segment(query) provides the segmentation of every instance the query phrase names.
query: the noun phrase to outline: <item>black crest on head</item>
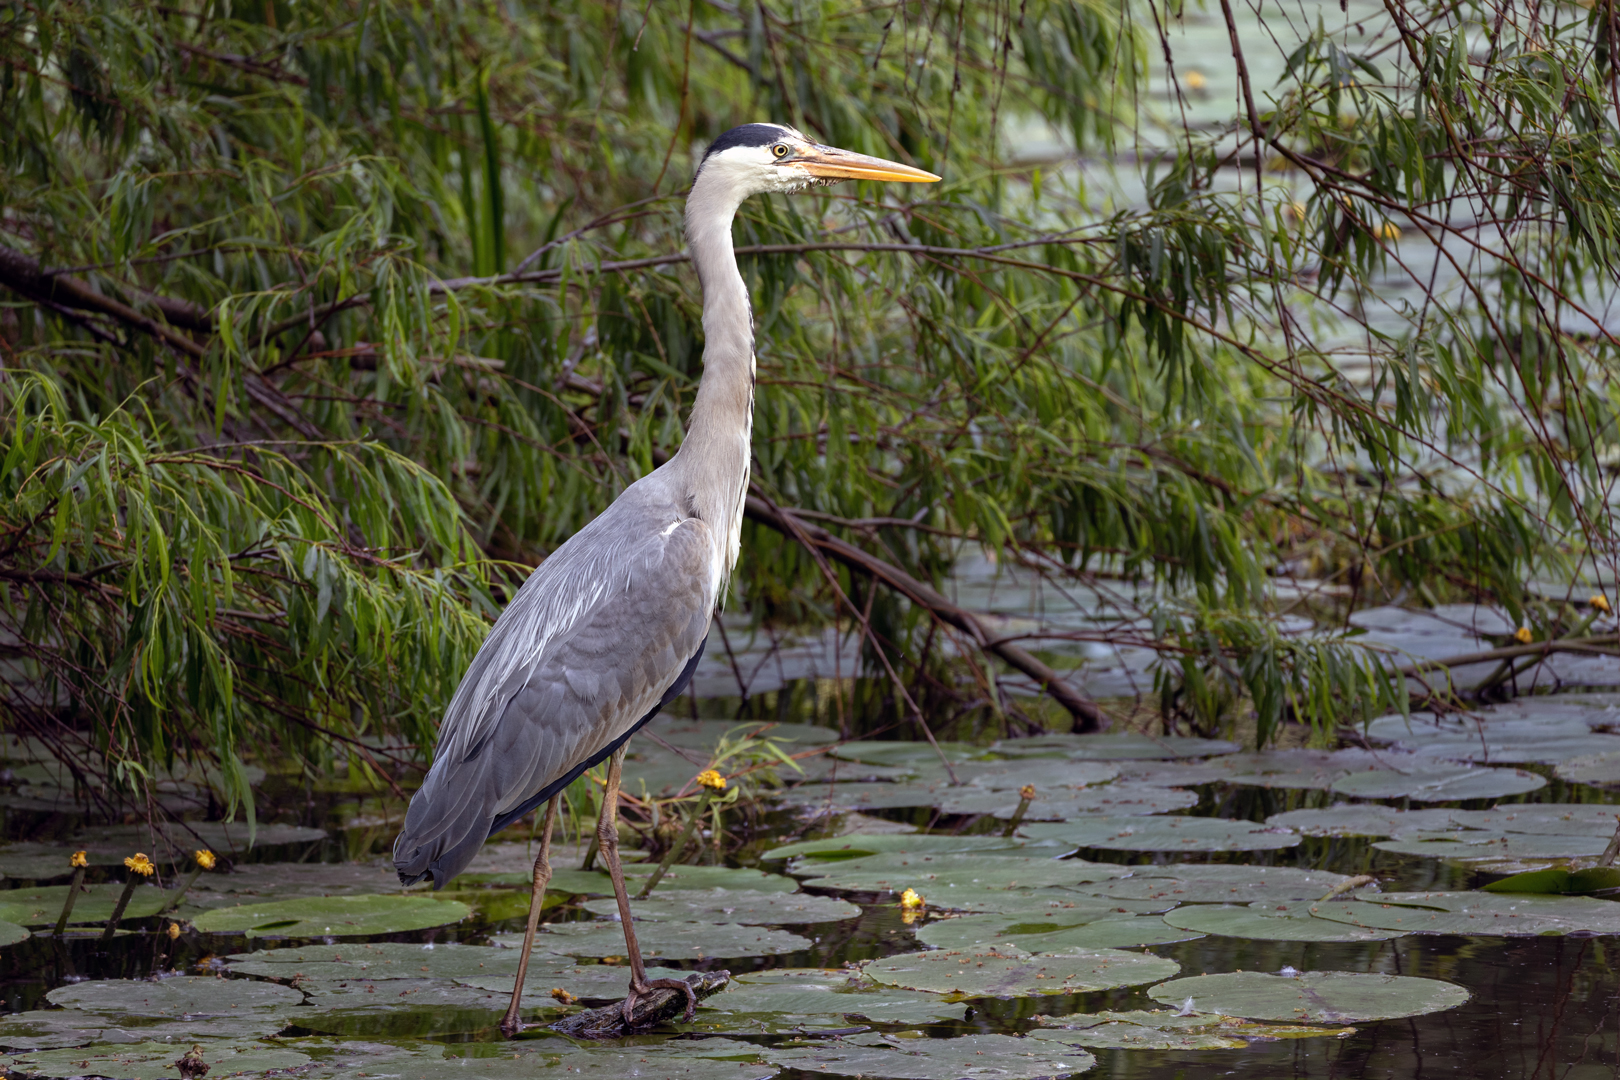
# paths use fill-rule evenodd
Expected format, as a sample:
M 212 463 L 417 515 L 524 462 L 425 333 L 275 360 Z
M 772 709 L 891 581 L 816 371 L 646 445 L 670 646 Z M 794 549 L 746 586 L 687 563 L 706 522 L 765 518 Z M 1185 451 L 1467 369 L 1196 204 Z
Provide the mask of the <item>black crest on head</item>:
M 706 150 L 704 159 L 718 152 L 737 147 L 757 147 L 768 146 L 787 135 L 787 130 L 778 125 L 765 123 L 754 123 L 735 127 L 720 135 Z

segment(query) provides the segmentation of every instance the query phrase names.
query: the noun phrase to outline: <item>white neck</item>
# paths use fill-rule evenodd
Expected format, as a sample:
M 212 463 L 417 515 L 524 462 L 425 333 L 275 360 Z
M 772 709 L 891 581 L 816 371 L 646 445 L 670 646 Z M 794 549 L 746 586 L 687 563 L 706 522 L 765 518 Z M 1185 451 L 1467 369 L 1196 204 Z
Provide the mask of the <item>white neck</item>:
M 731 235 L 732 222 L 743 197 L 718 174 L 700 171 L 687 202 L 687 230 L 689 249 L 700 278 L 703 296 L 704 368 L 682 447 L 670 463 L 682 488 L 689 512 L 705 521 L 722 539 L 722 578 L 728 576 L 738 557 L 743 506 L 749 480 L 754 379 L 753 324 L 748 292 L 737 267 Z

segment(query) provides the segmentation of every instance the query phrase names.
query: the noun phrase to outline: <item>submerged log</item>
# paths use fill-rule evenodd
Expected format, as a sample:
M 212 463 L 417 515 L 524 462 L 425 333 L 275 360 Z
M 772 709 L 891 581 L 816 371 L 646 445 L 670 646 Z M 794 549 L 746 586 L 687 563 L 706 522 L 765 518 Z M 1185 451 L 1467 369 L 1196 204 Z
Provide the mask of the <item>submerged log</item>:
M 550 1025 L 550 1029 L 577 1039 L 607 1039 L 623 1037 L 681 1017 L 685 1010 L 686 996 L 678 990 L 658 987 L 635 1003 L 630 1022 L 626 1023 L 620 1002 L 574 1014 Z M 685 979 L 700 1001 L 729 985 L 729 971 L 691 973 Z

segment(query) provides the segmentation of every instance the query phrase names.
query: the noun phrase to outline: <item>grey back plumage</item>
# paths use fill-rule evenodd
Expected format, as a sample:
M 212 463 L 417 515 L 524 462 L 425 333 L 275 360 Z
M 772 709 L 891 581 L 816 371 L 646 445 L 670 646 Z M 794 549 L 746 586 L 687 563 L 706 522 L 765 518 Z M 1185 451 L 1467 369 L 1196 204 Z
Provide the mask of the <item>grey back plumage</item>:
M 715 604 L 714 533 L 704 521 L 684 514 L 667 476 L 654 473 L 628 489 L 606 511 L 556 550 L 529 578 L 495 624 L 446 711 L 433 766 L 411 804 L 394 852 L 396 869 L 407 885 L 430 874 L 437 889 L 464 869 L 487 837 L 492 821 L 612 745 L 660 703 L 665 691 L 703 644 Z

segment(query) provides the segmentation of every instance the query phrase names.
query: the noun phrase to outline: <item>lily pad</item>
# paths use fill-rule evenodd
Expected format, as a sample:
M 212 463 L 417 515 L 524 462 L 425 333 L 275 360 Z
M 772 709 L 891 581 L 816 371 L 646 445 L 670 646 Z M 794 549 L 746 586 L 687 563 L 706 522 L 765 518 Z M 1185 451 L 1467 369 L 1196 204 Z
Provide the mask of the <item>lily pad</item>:
M 860 1077 L 881 1077 L 899 1080 L 1029 1080 L 1068 1076 L 1086 1071 L 1095 1064 L 1095 1058 L 1085 1050 L 1001 1034 L 976 1034 L 944 1039 L 899 1038 L 870 1035 L 769 1048 L 764 1051 L 771 1063 L 807 1072 Z
M 530 1080 L 534 1077 L 604 1078 L 655 1077 L 676 1080 L 766 1080 L 777 1072 L 774 1066 L 758 1063 L 759 1049 L 749 1044 L 721 1038 L 625 1046 L 572 1044 L 560 1039 L 539 1039 L 514 1042 L 441 1044 L 418 1042 L 408 1047 L 354 1040 L 319 1037 L 281 1040 L 280 1044 L 304 1052 L 315 1060 L 297 1073 L 299 1080 L 350 1080 L 361 1075 L 403 1080 Z M 445 1056 L 448 1048 L 462 1056 Z
M 943 779 L 936 783 L 908 782 L 864 782 L 804 785 L 784 792 L 779 796 L 779 805 L 788 808 L 851 810 L 861 811 L 915 807 L 932 807 L 950 788 Z
M 1065 821 L 1074 816 L 1087 814 L 1140 815 L 1163 814 L 1195 807 L 1200 800 L 1196 793 L 1177 789 L 1115 783 L 1081 791 L 1062 788 L 1041 789 L 1048 793 L 1038 796 L 1025 808 L 1024 819 L 1030 821 Z M 1006 791 L 976 791 L 966 788 L 955 788 L 942 793 L 934 805 L 942 812 L 954 814 L 987 814 L 1005 820 L 1016 815 L 1020 802 L 1018 793 Z
M 925 855 L 976 853 L 1033 854 L 1022 849 L 1052 847 L 1022 839 L 985 836 L 956 836 L 929 834 L 852 834 L 802 841 L 770 849 L 759 857 L 765 861 L 787 859 L 844 860 L 879 854 Z M 1057 849 L 1051 855 L 1062 854 Z
M 811 866 L 808 870 L 824 875 L 805 882 L 815 888 L 876 893 L 899 892 L 911 887 L 926 894 L 956 887 L 989 889 L 1036 888 L 1054 885 L 1070 885 L 1109 880 L 1127 871 L 1122 867 L 1079 860 L 967 854 L 924 855 L 920 856 L 872 856 L 824 866 Z
M 1341 805 L 1323 809 L 1303 809 L 1272 815 L 1266 819 L 1268 825 L 1292 829 L 1308 836 L 1346 836 L 1396 837 L 1409 832 L 1446 830 L 1454 826 L 1451 810 L 1400 810 L 1375 804 Z
M 787 894 L 724 889 L 660 891 L 645 901 L 632 899 L 632 914 L 637 921 L 705 921 L 709 919 L 747 925 L 791 925 L 834 922 L 858 917 L 861 912 L 857 906 L 835 898 L 802 893 Z M 586 901 L 584 907 L 600 917 L 617 917 L 617 902 L 612 899 Z
M 66 845 L 38 843 L 16 843 L 0 848 L 0 875 L 15 880 L 45 880 L 69 876 L 72 872 L 70 857 L 75 849 Z M 90 851 L 85 855 L 91 866 L 121 866 L 123 856 L 106 851 Z
M 1061 956 L 1008 955 L 989 951 L 945 950 L 896 955 L 867 963 L 862 973 L 877 982 L 918 990 L 972 997 L 1016 997 L 1070 994 L 1144 984 L 1167 978 L 1179 971 L 1179 964 L 1169 959 L 1119 950 L 1102 949 L 1086 951 L 1076 950 Z
M 749 925 L 696 922 L 650 922 L 637 924 L 636 933 L 643 956 L 687 960 L 692 959 L 746 957 L 786 954 L 810 948 L 810 940 L 788 932 Z M 570 956 L 583 957 L 624 956 L 626 951 L 623 929 L 619 923 L 574 922 L 550 924 L 545 935 L 537 940 L 549 951 Z
M 1519 893 L 1561 895 L 1580 895 L 1603 894 L 1611 897 L 1620 891 L 1620 868 L 1612 867 L 1590 867 L 1582 869 L 1550 868 L 1517 874 L 1483 886 L 1485 891 L 1499 893 Z
M 202 933 L 241 934 L 251 937 L 316 937 L 374 935 L 425 929 L 460 921 L 472 914 L 466 904 L 418 895 L 347 895 L 253 903 L 207 911 L 194 919 L 195 928 Z
M 1227 783 L 1290 790 L 1328 790 L 1340 778 L 1357 772 L 1408 768 L 1415 762 L 1411 755 L 1390 752 L 1378 753 L 1355 749 L 1332 750 L 1289 749 L 1229 755 L 1208 763 L 1223 774 L 1220 779 Z
M 1195 1050 L 1247 1048 L 1252 1040 L 1269 1041 L 1318 1037 L 1343 1038 L 1355 1033 L 1356 1028 L 1256 1023 L 1226 1016 L 1203 1014 L 1184 1015 L 1175 1011 L 1153 1010 L 1066 1015 L 1062 1017 L 1038 1017 L 1043 1026 L 1029 1035 L 1091 1048 L 1120 1049 Z
M 1475 811 L 1453 810 L 1449 812 L 1455 825 L 1463 828 L 1498 830 L 1510 833 L 1572 835 L 1612 838 L 1620 826 L 1620 806 L 1599 804 L 1534 803 L 1500 806 L 1491 810 Z
M 494 1028 L 510 1002 L 510 985 L 495 989 L 481 989 L 435 979 L 398 979 L 375 982 L 360 980 L 300 982 L 309 1000 L 290 1016 L 299 1028 L 349 1037 L 426 1038 L 473 1034 Z M 553 1020 L 562 1014 L 562 1006 L 547 992 L 526 993 L 520 1005 L 527 1020 Z M 621 978 L 618 989 L 622 995 L 625 983 Z
M 28 938 L 32 935 L 27 928 L 14 923 L 0 922 L 0 947 L 15 944 Z
M 1620 786 L 1620 749 L 1596 753 L 1584 754 L 1564 759 L 1555 765 L 1555 774 L 1567 782 L 1607 787 Z
M 372 981 L 394 979 L 449 978 L 505 975 L 509 980 L 517 972 L 518 950 L 488 946 L 451 943 L 417 944 L 393 942 L 375 942 L 268 949 L 227 956 L 231 973 L 283 980 L 301 979 L 320 980 L 362 979 Z M 561 959 L 547 956 L 541 944 L 536 949 L 535 962 Z
M 658 886 L 655 895 L 667 890 L 708 890 L 712 889 L 745 890 L 778 893 L 796 892 L 800 885 L 792 878 L 755 869 L 718 866 L 689 866 L 677 865 L 671 867 Z M 628 882 L 650 875 L 656 870 L 656 865 L 647 862 L 622 867 Z M 630 890 L 633 896 L 639 886 L 631 885 Z
M 250 1009 L 282 1009 L 300 1004 L 304 997 L 298 990 L 272 983 L 198 976 L 175 976 L 158 981 L 138 980 L 107 980 L 73 983 L 51 990 L 46 997 L 52 1004 L 85 1012 L 149 1018 L 162 1017 L 220 1017 L 240 1015 Z
M 1096 896 L 1120 901 L 1137 900 L 1192 904 L 1244 904 L 1259 901 L 1316 900 L 1349 879 L 1346 875 L 1288 867 L 1267 867 L 1238 864 L 1175 864 L 1167 866 L 1136 868 L 1134 875 L 1119 880 L 1084 887 L 1084 891 Z
M 1258 903 L 1245 906 L 1196 905 L 1175 910 L 1162 917 L 1169 925 L 1218 936 L 1275 941 L 1333 942 L 1385 940 L 1402 936 L 1406 931 L 1353 926 L 1313 917 L 1313 911 L 1331 904 L 1311 904 L 1297 902 L 1293 904 L 1279 903 Z
M 1513 834 L 1491 830 L 1459 830 L 1445 833 L 1411 833 L 1396 839 L 1377 842 L 1373 847 L 1390 853 L 1457 860 L 1490 860 L 1494 861 L 1563 859 L 1600 855 L 1608 842 L 1602 837 L 1592 837 L 1534 834 Z
M 300 896 L 338 895 L 394 892 L 399 889 L 398 877 L 391 865 L 346 863 L 334 864 L 312 863 L 250 863 L 239 865 L 229 872 L 221 870 L 202 874 L 192 886 L 192 890 L 225 893 L 249 893 L 266 898 L 292 898 Z
M 1433 765 L 1400 772 L 1381 770 L 1350 774 L 1335 781 L 1331 789 L 1335 793 L 1360 798 L 1383 799 L 1406 798 L 1422 802 L 1434 802 L 1494 798 L 1527 793 L 1545 786 L 1546 778 L 1522 769 Z
M 1391 975 L 1325 971 L 1286 976 L 1254 972 L 1238 972 L 1177 979 L 1151 988 L 1147 993 L 1153 1000 L 1206 1012 L 1262 1020 L 1338 1024 L 1422 1015 L 1456 1007 L 1470 998 L 1467 989 L 1439 980 Z
M 1058 791 L 1071 791 L 1107 783 L 1120 774 L 1119 766 L 1103 762 L 1058 758 L 978 763 L 965 763 L 957 769 L 958 777 L 971 786 L 993 791 L 1017 791 L 1026 785 L 1033 785 L 1039 792 L 1052 792 L 1056 798 Z
M 1376 900 L 1362 899 L 1349 903 L 1320 905 L 1316 917 L 1343 921 L 1357 926 L 1400 930 L 1404 932 L 1494 936 L 1559 935 L 1575 933 L 1620 934 L 1620 903 L 1584 897 L 1563 897 L 1481 892 L 1383 893 Z
M 918 941 L 931 946 L 962 951 L 984 951 L 1059 954 L 1074 950 L 1134 948 L 1196 939 L 1204 935 L 1172 927 L 1158 917 L 1122 914 L 1117 906 L 1110 904 L 1033 916 L 1000 914 L 970 915 L 931 921 L 915 933 Z
M 853 987 L 846 971 L 815 969 L 792 969 L 766 980 L 741 979 L 703 1002 L 694 1026 L 699 1030 L 733 1030 L 790 1032 L 803 1027 L 846 1028 L 852 1023 L 929 1024 L 963 1019 L 964 1005 L 948 1002 L 938 995 L 890 987 Z
M 69 885 L 7 890 L 0 893 L 0 920 L 25 926 L 55 925 L 67 896 Z M 76 900 L 70 920 L 72 924 L 105 923 L 110 917 L 123 888 L 123 884 L 110 883 L 85 887 Z M 136 887 L 123 916 L 124 921 L 148 917 L 161 911 L 172 897 L 173 893 L 148 885 Z
M 1056 941 L 1055 934 L 1068 933 L 1104 922 L 1134 924 L 1138 913 L 1151 916 L 1159 905 L 1137 900 L 1099 902 L 1085 897 L 1075 897 L 1080 902 L 1069 907 L 1031 913 L 989 913 L 985 915 L 961 915 L 931 920 L 917 932 L 917 940 L 936 949 L 954 949 L 978 952 L 1059 952 L 1075 942 L 1068 942 L 1057 949 L 1048 949 L 1041 942 Z M 1160 923 L 1157 930 L 1165 942 L 1191 939 Z M 1086 949 L 1126 949 L 1137 946 L 1133 941 L 1129 946 L 1089 944 Z M 1144 923 L 1156 923 L 1152 918 L 1145 918 Z M 1139 942 L 1143 944 L 1163 944 L 1159 942 Z
M 939 754 L 927 742 L 858 740 L 844 743 L 833 749 L 832 754 L 839 759 L 876 765 L 907 767 L 923 766 L 937 768 L 939 764 Z M 939 752 L 953 763 L 986 756 L 983 748 L 964 743 L 939 742 Z
M 184 1042 L 224 1039 L 248 1039 L 273 1035 L 287 1026 L 287 1014 L 279 1009 L 247 1009 L 228 1016 L 210 1015 L 156 1022 L 145 1016 L 112 1016 L 76 1009 L 54 1009 L 12 1013 L 0 1019 L 0 1046 L 13 1051 L 51 1049 L 96 1044 L 125 1044 L 151 1041 Z
M 525 982 L 524 998 L 549 996 L 552 990 L 561 989 L 575 997 L 591 1000 L 624 998 L 629 977 L 629 967 L 610 964 L 580 963 L 565 957 L 536 954 L 531 959 Z M 463 976 L 453 979 L 459 985 L 509 996 L 512 989 L 521 935 L 510 935 L 514 942 L 511 948 L 497 950 L 512 954 L 511 974 Z M 659 966 L 649 966 L 645 969 L 649 978 L 682 978 L 686 972 Z
M 1100 816 L 1094 819 L 1081 819 L 1064 823 L 1039 823 L 1022 827 L 1021 832 L 1029 838 L 1061 840 L 1080 848 L 1129 851 L 1174 851 L 1195 852 L 1268 850 L 1296 846 L 1300 840 L 1299 834 L 1246 821 L 1197 817 L 1158 817 Z
M 143 1042 L 128 1045 L 49 1050 L 0 1059 L 8 1075 L 48 1077 L 77 1076 L 101 1076 L 118 1077 L 122 1080 L 167 1080 L 177 1075 L 174 1063 L 188 1048 L 183 1045 L 160 1042 Z M 302 1053 L 249 1041 L 210 1040 L 202 1055 L 211 1075 L 226 1076 L 296 1068 L 308 1064 L 310 1059 Z
M 1241 747 L 1234 742 L 1183 736 L 1152 736 L 1136 733 L 1047 735 L 1023 739 L 1006 739 L 991 745 L 997 753 L 1016 756 L 1061 754 L 1071 758 L 1100 761 L 1161 760 L 1215 756 L 1237 752 Z
M 1530 702 L 1438 718 L 1428 713 L 1413 713 L 1409 722 L 1398 714 L 1379 718 L 1368 724 L 1367 736 L 1434 759 L 1498 764 L 1539 763 L 1553 764 L 1578 757 L 1620 752 L 1620 737 L 1597 730 L 1613 722 L 1613 714 L 1604 709 L 1585 706 Z
M 162 862 L 174 858 L 189 859 L 190 853 L 200 846 L 222 853 L 240 853 L 248 850 L 286 844 L 305 844 L 327 839 L 327 831 L 318 828 L 280 824 L 259 824 L 250 841 L 247 822 L 169 822 L 153 824 L 102 826 L 81 831 L 74 843 L 78 846 L 125 853 L 135 850 L 149 851 Z

